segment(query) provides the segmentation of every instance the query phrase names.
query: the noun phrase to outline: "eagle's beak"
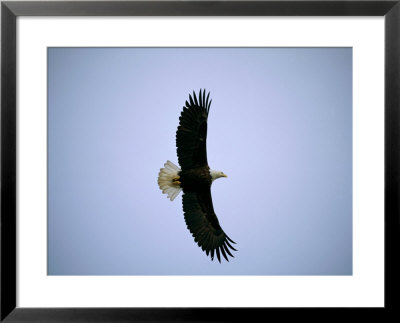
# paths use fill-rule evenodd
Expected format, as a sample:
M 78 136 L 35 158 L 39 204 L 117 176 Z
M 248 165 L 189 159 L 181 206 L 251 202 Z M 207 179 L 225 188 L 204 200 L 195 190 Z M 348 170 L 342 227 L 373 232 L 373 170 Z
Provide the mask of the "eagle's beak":
M 227 177 L 225 178 L 229 177 L 225 174 L 223 174 L 222 177 Z

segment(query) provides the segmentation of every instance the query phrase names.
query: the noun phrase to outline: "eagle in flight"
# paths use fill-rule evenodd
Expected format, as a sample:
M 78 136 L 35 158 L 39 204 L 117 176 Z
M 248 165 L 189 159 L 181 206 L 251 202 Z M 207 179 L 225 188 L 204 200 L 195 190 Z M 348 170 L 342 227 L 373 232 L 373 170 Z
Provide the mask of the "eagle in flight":
M 189 94 L 189 101 L 185 102 L 176 134 L 176 140 L 177 154 L 180 168 L 168 160 L 160 170 L 158 177 L 158 184 L 163 193 L 167 194 L 168 198 L 173 201 L 179 193 L 183 190 L 182 202 L 185 222 L 195 241 L 202 250 L 213 259 L 216 253 L 219 262 L 221 262 L 221 254 L 228 261 L 228 255 L 233 257 L 230 249 L 237 251 L 230 243 L 236 243 L 228 237 L 221 227 L 214 211 L 211 192 L 211 185 L 216 178 L 227 177 L 222 171 L 210 170 L 207 160 L 206 144 L 207 132 L 207 122 L 211 101 L 209 97 L 210 93 L 206 96 L 205 90 L 200 90 L 198 99 L 193 91 L 193 97 Z

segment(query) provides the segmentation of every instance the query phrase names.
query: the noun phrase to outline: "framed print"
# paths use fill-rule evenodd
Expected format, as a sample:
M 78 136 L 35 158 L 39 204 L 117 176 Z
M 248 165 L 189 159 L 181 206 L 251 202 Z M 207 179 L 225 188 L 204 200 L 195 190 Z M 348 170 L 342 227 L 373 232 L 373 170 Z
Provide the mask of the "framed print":
M 399 22 L 400 4 L 396 1 L 260 1 L 72 1 L 3 1 L 1 8 L 2 75 L 1 90 L 1 320 L 6 322 L 29 321 L 81 322 L 90 321 L 235 321 L 276 311 L 285 315 L 340 314 L 343 309 L 357 310 L 362 315 L 381 317 L 397 310 L 399 223 L 398 196 Z

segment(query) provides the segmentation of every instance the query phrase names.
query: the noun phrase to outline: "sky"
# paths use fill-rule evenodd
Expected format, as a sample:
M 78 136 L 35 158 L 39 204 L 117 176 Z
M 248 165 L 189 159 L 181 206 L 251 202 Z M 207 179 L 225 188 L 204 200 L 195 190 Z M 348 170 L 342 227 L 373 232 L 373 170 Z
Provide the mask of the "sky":
M 48 48 L 48 275 L 352 275 L 352 48 Z M 230 262 L 212 260 L 198 247 L 185 224 L 180 194 L 172 203 L 160 190 L 157 183 L 158 171 L 168 159 L 177 165 L 175 136 L 181 110 L 190 93 L 206 88 L 212 100 L 208 122 L 207 152 L 210 167 L 224 172 L 229 177 L 216 180 L 212 186 L 213 205 L 223 230 L 238 244 Z

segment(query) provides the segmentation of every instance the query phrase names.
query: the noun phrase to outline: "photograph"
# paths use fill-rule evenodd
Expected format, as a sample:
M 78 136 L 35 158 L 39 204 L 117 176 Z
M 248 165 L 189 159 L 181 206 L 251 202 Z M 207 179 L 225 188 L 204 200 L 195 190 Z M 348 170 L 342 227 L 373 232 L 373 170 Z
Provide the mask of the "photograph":
M 399 168 L 400 0 L 229 1 L 168 0 L 158 1 L 29 1 L 9 0 L 1 2 L 1 239 L 0 322 L 243 322 L 277 312 L 285 319 L 319 319 L 324 312 L 334 319 L 350 311 L 377 322 L 398 314 L 399 264 Z
M 353 49 L 349 47 L 47 47 L 47 275 L 294 275 L 353 275 L 353 270 L 353 87 Z

